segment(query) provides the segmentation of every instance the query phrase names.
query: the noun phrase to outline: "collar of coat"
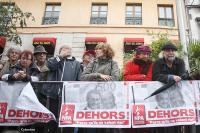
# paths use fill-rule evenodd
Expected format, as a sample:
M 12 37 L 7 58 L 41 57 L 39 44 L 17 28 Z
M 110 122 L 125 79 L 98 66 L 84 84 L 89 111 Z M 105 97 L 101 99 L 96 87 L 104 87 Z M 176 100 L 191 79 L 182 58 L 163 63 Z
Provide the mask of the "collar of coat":
M 176 56 L 172 64 L 179 64 L 179 60 Z M 162 64 L 166 64 L 165 58 L 162 58 L 161 61 Z
M 36 64 L 33 66 L 35 67 L 41 72 L 45 72 L 49 71 L 49 69 L 46 64 L 46 63 L 41 67 L 40 67 Z
M 67 61 L 72 61 L 76 60 L 75 57 L 69 56 L 71 57 L 63 58 L 61 59 L 63 60 L 67 60 L 65 61 L 69 60 Z
M 95 59 L 94 62 L 96 62 L 97 64 L 97 62 L 101 64 L 107 63 L 112 61 L 112 59 L 110 58 L 103 59 L 99 58 Z

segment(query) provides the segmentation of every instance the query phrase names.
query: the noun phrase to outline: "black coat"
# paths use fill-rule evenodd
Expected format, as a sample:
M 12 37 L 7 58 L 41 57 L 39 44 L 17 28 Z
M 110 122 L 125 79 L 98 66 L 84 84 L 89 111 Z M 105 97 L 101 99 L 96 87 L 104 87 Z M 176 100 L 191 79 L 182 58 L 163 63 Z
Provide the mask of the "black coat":
M 48 60 L 47 65 L 50 71 L 51 71 L 49 75 L 48 80 L 53 81 L 79 81 L 80 79 L 80 77 L 82 72 L 80 63 L 73 57 L 70 59 L 65 59 L 61 57 L 53 57 Z
M 164 83 L 168 83 L 169 82 L 168 79 L 168 75 L 174 75 L 181 76 L 186 73 L 187 73 L 186 68 L 185 70 L 185 65 L 183 60 L 178 58 L 174 58 L 176 59 L 174 60 L 171 68 L 167 66 L 167 65 L 164 58 L 158 60 L 154 63 L 153 67 L 153 71 L 152 78 L 154 81 L 159 81 Z

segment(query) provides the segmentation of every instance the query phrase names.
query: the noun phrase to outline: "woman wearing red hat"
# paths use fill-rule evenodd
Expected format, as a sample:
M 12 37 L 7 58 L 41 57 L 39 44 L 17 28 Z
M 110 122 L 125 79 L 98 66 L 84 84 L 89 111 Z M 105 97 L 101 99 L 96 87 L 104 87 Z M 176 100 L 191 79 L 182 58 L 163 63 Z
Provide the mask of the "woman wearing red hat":
M 136 53 L 133 60 L 128 62 L 125 66 L 124 71 L 124 80 L 127 81 L 151 81 L 152 79 L 152 61 L 150 59 L 150 55 L 151 51 L 149 47 L 147 46 L 141 45 L 143 46 L 138 46 L 136 49 Z

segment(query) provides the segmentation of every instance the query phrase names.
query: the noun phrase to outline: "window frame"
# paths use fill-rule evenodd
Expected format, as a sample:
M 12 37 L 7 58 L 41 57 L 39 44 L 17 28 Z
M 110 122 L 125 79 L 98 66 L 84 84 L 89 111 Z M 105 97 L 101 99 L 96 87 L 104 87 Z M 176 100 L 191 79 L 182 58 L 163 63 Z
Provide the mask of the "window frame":
M 160 4 L 162 5 L 158 4 L 157 6 L 158 16 L 158 25 L 161 26 L 175 27 L 175 24 L 174 11 L 173 5 L 166 5 Z M 166 9 L 169 8 L 171 9 L 171 14 L 169 14 L 173 17 L 171 18 L 167 18 L 167 13 Z M 160 15 L 160 8 L 164 8 L 164 18 L 161 18 Z M 163 20 L 165 24 L 163 25 L 160 24 L 160 21 Z M 172 23 L 172 25 L 167 24 L 171 21 Z
M 125 24 L 127 25 L 142 25 L 143 24 L 142 17 L 142 3 L 126 3 L 125 16 Z M 141 13 L 140 11 L 141 14 L 141 17 L 135 17 L 136 15 L 135 7 L 137 7 L 138 5 L 141 9 Z M 131 6 L 133 10 L 132 13 L 132 17 L 127 17 L 127 11 L 128 13 L 127 8 L 129 6 Z M 133 19 L 131 21 L 133 22 L 127 22 L 128 20 L 126 19 Z M 141 23 L 137 24 L 137 20 L 140 20 L 140 22 Z
M 60 13 L 61 11 L 61 3 L 47 3 L 46 2 L 45 7 L 44 13 L 42 21 L 42 25 L 45 25 L 58 24 L 59 20 Z M 52 9 L 52 11 L 47 11 L 47 7 L 49 6 L 53 6 Z M 60 6 L 60 10 L 59 11 L 55 11 L 55 7 L 57 6 Z M 47 12 L 50 12 L 50 17 L 46 17 Z M 48 23 L 44 22 L 47 21 L 44 19 L 46 19 L 49 18 L 50 19 Z M 58 16 L 56 16 L 52 15 L 56 12 L 58 13 Z M 56 19 L 53 21 L 51 20 Z
M 107 24 L 108 10 L 108 3 L 92 3 L 91 8 L 90 23 L 91 24 Z M 94 9 L 93 8 L 94 6 L 98 6 L 97 17 L 93 17 L 93 12 L 96 12 L 92 10 Z M 106 13 L 106 17 L 101 17 L 101 12 L 105 12 Z M 105 6 L 107 10 L 105 11 L 101 11 L 102 6 Z

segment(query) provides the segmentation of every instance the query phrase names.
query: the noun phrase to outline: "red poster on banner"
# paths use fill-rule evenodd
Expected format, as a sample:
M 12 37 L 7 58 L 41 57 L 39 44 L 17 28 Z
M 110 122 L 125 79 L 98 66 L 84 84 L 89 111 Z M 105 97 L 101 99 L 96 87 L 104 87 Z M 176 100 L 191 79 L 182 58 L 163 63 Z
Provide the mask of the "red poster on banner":
M 7 103 L 0 103 L 0 123 L 1 123 L 5 122 L 5 118 L 7 109 Z
M 133 105 L 133 124 L 136 125 L 145 125 L 146 121 L 145 112 L 145 106 L 143 105 Z
M 60 124 L 73 124 L 73 120 L 74 114 L 75 105 L 65 104 L 64 103 L 61 107 L 61 115 Z

